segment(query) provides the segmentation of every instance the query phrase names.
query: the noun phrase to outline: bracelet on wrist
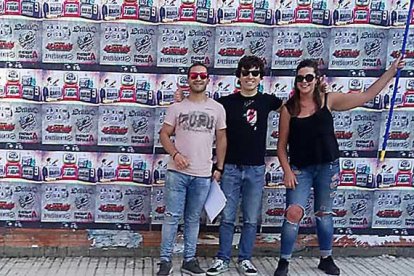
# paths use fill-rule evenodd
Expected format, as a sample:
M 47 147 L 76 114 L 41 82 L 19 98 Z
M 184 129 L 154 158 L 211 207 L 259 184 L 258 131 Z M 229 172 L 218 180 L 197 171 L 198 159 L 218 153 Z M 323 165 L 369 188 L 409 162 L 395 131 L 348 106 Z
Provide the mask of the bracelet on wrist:
M 224 171 L 224 169 L 221 169 L 217 167 L 217 164 L 213 164 L 213 169 L 212 170 L 214 174 L 214 171 L 217 171 L 221 173 L 222 175 Z
M 177 151 L 172 155 L 173 160 L 175 160 L 176 155 L 180 153 Z
M 222 175 L 224 171 L 223 169 L 222 169 L 216 168 L 215 170 L 221 173 Z

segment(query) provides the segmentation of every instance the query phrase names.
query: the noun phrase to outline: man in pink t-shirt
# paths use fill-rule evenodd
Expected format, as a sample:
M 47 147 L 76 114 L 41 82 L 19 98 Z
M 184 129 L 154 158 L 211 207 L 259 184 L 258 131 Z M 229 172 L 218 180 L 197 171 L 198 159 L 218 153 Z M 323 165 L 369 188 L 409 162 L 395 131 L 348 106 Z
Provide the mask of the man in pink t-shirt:
M 164 148 L 171 156 L 166 177 L 165 193 L 164 198 L 166 207 L 163 226 L 160 258 L 161 260 L 158 276 L 171 275 L 173 268 L 171 259 L 180 218 L 184 215 L 184 260 L 181 268 L 182 272 L 192 275 L 205 275 L 205 271 L 201 269 L 195 256 L 199 227 L 200 216 L 210 188 L 211 178 L 219 181 L 223 172 L 223 168 L 227 144 L 226 133 L 226 116 L 223 106 L 206 95 L 206 87 L 210 80 L 206 65 L 196 63 L 188 69 L 188 81 L 190 88 L 190 94 L 188 98 L 169 107 L 160 134 L 160 139 Z M 217 162 L 212 176 L 212 153 L 214 138 L 216 136 L 216 152 Z M 175 134 L 175 143 L 169 138 Z

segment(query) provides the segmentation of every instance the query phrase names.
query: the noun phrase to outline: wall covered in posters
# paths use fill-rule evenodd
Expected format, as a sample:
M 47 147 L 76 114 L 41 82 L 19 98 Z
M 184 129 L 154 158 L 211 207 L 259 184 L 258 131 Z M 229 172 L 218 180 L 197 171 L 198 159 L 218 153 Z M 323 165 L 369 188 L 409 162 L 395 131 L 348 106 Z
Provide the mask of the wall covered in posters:
M 204 62 L 210 69 L 211 79 L 206 95 L 215 99 L 238 92 L 240 88 L 234 73 L 238 60 L 245 55 L 257 55 L 263 59 L 267 73 L 259 87 L 260 92 L 273 94 L 285 100 L 293 94 L 293 73 L 300 59 L 309 58 L 317 59 L 332 91 L 339 93 L 363 93 L 390 64 L 401 47 L 409 0 L 327 1 L 321 0 L 284 2 L 263 0 L 238 1 L 181 0 L 121 1 L 50 1 L 0 0 L 0 220 L 22 222 L 91 224 L 109 227 L 114 224 L 151 226 L 162 223 L 165 208 L 163 201 L 166 167 L 169 160 L 159 141 L 159 132 L 168 106 L 173 103 L 176 89 L 188 90 L 185 68 L 196 62 Z M 334 114 L 335 129 L 341 152 L 340 187 L 334 199 L 335 226 L 340 229 L 414 229 L 414 223 L 414 102 L 414 30 L 410 30 L 406 52 L 406 66 L 399 83 L 389 137 L 387 158 L 382 163 L 377 162 L 378 150 L 382 143 L 394 82 L 390 83 L 375 99 L 354 110 Z M 263 232 L 282 225 L 285 200 L 282 171 L 276 156 L 279 113 L 271 112 L 268 121 L 265 190 L 263 198 L 262 224 Z M 301 225 L 311 228 L 315 224 L 311 196 Z M 204 225 L 214 226 L 218 223 L 203 220 Z

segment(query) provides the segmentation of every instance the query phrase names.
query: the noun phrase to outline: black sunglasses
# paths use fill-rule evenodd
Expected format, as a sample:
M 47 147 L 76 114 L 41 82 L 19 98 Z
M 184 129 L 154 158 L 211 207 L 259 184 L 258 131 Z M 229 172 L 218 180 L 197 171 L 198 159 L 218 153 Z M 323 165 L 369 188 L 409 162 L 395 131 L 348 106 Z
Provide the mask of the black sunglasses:
M 241 75 L 245 77 L 249 75 L 250 74 L 254 77 L 256 77 L 260 75 L 260 70 L 241 70 Z
M 296 78 L 296 82 L 303 82 L 303 80 L 306 80 L 308 82 L 312 82 L 316 77 L 316 76 L 312 74 L 308 74 L 304 76 L 302 75 L 297 75 Z

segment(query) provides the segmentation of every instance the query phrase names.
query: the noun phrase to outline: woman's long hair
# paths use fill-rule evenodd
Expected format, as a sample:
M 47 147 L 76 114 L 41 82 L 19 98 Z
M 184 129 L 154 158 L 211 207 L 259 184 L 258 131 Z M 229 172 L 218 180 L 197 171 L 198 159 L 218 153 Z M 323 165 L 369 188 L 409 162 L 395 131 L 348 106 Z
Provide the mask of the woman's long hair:
M 318 108 L 321 108 L 322 102 L 320 94 L 319 86 L 319 82 L 320 72 L 318 68 L 318 63 L 314 60 L 310 59 L 306 59 L 301 61 L 298 65 L 296 69 L 296 76 L 300 69 L 307 67 L 313 68 L 316 75 L 317 80 L 314 91 L 313 92 L 313 99 Z M 300 92 L 298 88 L 297 87 L 297 81 L 295 76 L 294 87 L 294 93 L 291 98 L 287 101 L 286 106 L 288 110 L 288 111 L 292 117 L 296 117 L 300 112 L 301 111 L 300 104 Z

